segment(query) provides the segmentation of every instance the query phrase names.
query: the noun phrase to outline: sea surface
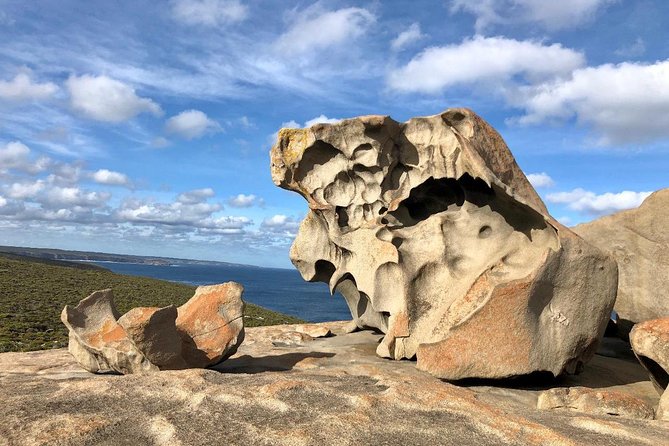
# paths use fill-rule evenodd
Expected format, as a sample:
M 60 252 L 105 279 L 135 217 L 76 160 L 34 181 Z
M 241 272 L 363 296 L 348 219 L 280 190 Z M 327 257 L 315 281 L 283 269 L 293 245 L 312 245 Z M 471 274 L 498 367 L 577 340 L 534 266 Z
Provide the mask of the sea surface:
M 346 320 L 352 317 L 342 295 L 337 294 L 330 296 L 327 285 L 323 283 L 313 283 L 305 282 L 296 270 L 252 267 L 239 265 L 195 265 L 191 264 L 167 265 L 157 265 L 110 262 L 92 262 L 119 274 L 148 277 L 194 285 L 205 285 L 233 281 L 244 285 L 244 300 L 272 310 L 298 317 L 311 322 L 319 322 L 335 320 Z

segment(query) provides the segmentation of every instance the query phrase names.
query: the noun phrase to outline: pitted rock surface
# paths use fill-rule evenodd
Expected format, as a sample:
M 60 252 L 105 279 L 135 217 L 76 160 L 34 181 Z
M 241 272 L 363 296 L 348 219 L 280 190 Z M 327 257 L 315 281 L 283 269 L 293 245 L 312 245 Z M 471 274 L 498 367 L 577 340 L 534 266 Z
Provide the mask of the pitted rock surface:
M 614 445 L 663 445 L 669 437 L 669 423 L 590 413 L 536 410 L 539 392 L 551 387 L 589 386 L 603 391 L 622 392 L 655 406 L 659 397 L 637 360 L 596 355 L 581 374 L 545 381 L 488 381 L 447 383 L 415 368 L 410 362 L 381 359 L 374 352 L 381 336 L 368 331 L 344 334 L 345 324 L 330 322 L 326 324 L 336 336 L 315 339 L 301 346 L 274 347 L 269 339 L 295 330 L 295 326 L 246 328 L 246 339 L 234 356 L 212 369 L 195 369 L 120 376 L 92 374 L 81 369 L 65 349 L 37 352 L 0 354 L 0 446 L 141 445 L 277 445 L 281 446 L 428 445 Z
M 418 367 L 442 378 L 501 378 L 544 371 L 557 375 L 577 371 L 593 356 L 610 315 L 617 284 L 616 262 L 553 219 L 515 161 L 500 135 L 482 119 L 468 109 L 450 109 L 439 115 L 415 118 L 401 124 L 386 116 L 366 116 L 331 124 L 319 124 L 307 129 L 282 129 L 271 153 L 271 174 L 276 185 L 300 193 L 310 206 L 291 250 L 291 260 L 306 280 L 324 282 L 344 296 L 357 326 L 380 329 L 385 335 L 376 352 L 381 356 L 396 359 L 417 357 Z
M 115 372 L 124 374 L 154 372 L 160 370 L 174 370 L 197 367 L 202 368 L 219 363 L 234 352 L 243 339 L 243 287 L 233 281 L 224 284 L 198 287 L 193 297 L 178 309 L 173 306 L 162 308 L 135 308 L 120 317 L 114 305 L 112 290 L 97 291 L 81 301 L 76 307 L 65 306 L 60 318 L 69 330 L 69 351 L 83 368 L 91 372 Z

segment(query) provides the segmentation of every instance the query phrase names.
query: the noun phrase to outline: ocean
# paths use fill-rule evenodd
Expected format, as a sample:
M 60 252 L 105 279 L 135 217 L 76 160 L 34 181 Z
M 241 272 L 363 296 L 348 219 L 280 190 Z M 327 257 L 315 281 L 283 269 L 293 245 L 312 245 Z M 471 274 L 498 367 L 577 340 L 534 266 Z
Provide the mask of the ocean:
M 304 281 L 296 270 L 243 266 L 178 264 L 173 266 L 107 262 L 93 262 L 116 273 L 148 277 L 194 285 L 205 285 L 233 281 L 240 283 L 244 286 L 243 300 L 279 312 L 297 317 L 312 322 L 319 322 L 335 320 L 347 320 L 352 317 L 342 295 L 337 294 L 330 296 L 327 285 L 323 283 L 311 283 Z

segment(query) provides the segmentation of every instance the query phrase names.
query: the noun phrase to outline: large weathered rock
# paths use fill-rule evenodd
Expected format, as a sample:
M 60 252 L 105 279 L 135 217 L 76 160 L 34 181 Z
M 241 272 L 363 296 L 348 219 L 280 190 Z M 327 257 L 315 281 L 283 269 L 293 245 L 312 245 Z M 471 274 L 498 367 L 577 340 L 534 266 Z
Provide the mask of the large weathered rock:
M 498 133 L 469 109 L 452 109 L 440 114 L 399 123 L 386 116 L 368 116 L 302 129 L 282 129 L 271 153 L 272 178 L 278 186 L 301 193 L 310 206 L 291 250 L 291 260 L 306 280 L 325 282 L 344 295 L 357 326 L 377 328 L 386 334 L 376 353 L 394 359 L 418 357 L 418 367 L 444 378 L 488 377 L 497 378 L 540 371 L 574 372 L 592 356 L 607 322 L 615 295 L 617 275 L 615 262 L 549 216 L 544 205 L 524 175 Z
M 618 289 L 615 309 L 623 323 L 627 321 L 634 323 L 669 316 L 669 236 L 668 226 L 669 218 L 669 188 L 652 193 L 638 208 L 603 217 L 592 222 L 576 226 L 572 229 L 589 242 L 612 255 L 618 263 L 619 271 Z
M 373 353 L 381 336 L 370 331 L 342 334 L 342 323 L 327 323 L 335 336 L 316 339 L 298 347 L 273 347 L 271 339 L 285 333 L 295 333 L 295 326 L 254 327 L 246 329 L 246 339 L 234 356 L 210 370 L 194 369 L 122 376 L 95 375 L 81 370 L 65 349 L 33 352 L 0 354 L 0 446 L 152 445 L 170 446 L 209 445 L 307 446 L 318 445 L 355 446 L 359 445 L 448 446 L 478 445 L 641 446 L 665 446 L 669 437 L 669 422 L 605 415 L 600 410 L 587 413 L 557 410 L 537 410 L 536 384 L 523 386 L 520 382 L 496 381 L 494 386 L 470 384 L 463 388 L 440 380 L 416 368 L 409 361 L 386 361 Z M 560 377 L 560 386 L 590 386 L 600 391 L 625 393 L 654 407 L 659 397 L 638 361 L 596 355 L 582 374 Z
M 242 286 L 232 281 L 224 284 L 198 287 L 194 296 L 178 309 L 173 306 L 162 308 L 134 308 L 120 318 L 114 306 L 112 290 L 97 291 L 81 301 L 76 307 L 65 306 L 60 318 L 69 330 L 69 351 L 85 369 L 91 372 L 115 372 L 126 374 L 209 366 L 219 363 L 234 352 L 243 339 L 243 315 Z
M 630 334 L 630 342 L 635 354 L 643 366 L 649 373 L 652 381 L 658 390 L 662 394 L 656 414 L 657 418 L 669 420 L 669 317 L 661 319 L 646 321 L 635 325 Z

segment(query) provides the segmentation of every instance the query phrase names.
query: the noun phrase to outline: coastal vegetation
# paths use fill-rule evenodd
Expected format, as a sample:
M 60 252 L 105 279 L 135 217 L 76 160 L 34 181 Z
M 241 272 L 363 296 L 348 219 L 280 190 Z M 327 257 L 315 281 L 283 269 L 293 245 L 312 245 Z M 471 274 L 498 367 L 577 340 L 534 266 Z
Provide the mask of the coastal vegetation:
M 15 351 L 26 351 L 67 347 L 67 330 L 60 320 L 60 313 L 65 305 L 74 305 L 94 291 L 109 288 L 113 289 L 116 305 L 121 315 L 134 307 L 162 307 L 172 304 L 178 307 L 192 297 L 195 287 L 161 280 L 117 274 L 93 264 L 33 258 L 9 254 L 0 254 L 0 352 Z M 246 327 L 304 322 L 297 318 L 272 311 L 246 302 L 244 321 Z

